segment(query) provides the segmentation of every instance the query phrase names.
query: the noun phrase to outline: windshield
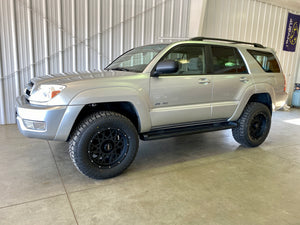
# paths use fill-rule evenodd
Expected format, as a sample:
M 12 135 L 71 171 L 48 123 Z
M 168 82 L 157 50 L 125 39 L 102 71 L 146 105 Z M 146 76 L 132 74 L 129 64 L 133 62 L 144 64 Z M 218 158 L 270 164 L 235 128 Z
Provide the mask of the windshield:
M 134 48 L 135 49 L 130 50 L 122 55 L 114 61 L 107 67 L 104 69 L 109 70 L 130 71 L 137 72 L 142 72 L 155 56 L 163 49 L 168 45 L 166 44 L 158 44 L 156 45 L 151 45 Z

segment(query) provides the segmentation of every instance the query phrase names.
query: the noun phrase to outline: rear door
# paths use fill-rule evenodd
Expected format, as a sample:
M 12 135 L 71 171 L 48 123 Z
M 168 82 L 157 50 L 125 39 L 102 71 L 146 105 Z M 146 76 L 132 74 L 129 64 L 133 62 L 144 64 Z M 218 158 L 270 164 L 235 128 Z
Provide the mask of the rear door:
M 210 73 L 212 74 L 213 84 L 212 109 L 212 119 L 223 119 L 225 120 L 231 117 L 233 114 L 242 97 L 242 95 L 249 86 L 252 85 L 252 76 L 248 72 L 247 68 L 242 57 L 237 48 L 225 46 L 213 45 L 212 44 L 210 57 L 211 61 Z

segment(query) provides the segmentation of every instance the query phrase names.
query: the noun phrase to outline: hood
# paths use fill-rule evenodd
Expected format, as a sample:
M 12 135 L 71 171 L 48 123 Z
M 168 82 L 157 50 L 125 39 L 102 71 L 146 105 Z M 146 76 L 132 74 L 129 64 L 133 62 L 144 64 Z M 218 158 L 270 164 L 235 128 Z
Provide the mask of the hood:
M 41 77 L 37 77 L 32 79 L 32 83 L 36 86 L 38 86 L 42 84 L 56 84 L 61 85 L 68 84 L 73 82 L 87 80 L 105 78 L 109 78 L 120 77 L 136 75 L 137 74 L 136 72 L 120 71 L 115 71 L 109 70 L 111 71 L 105 71 L 94 73 L 73 74 L 66 74 L 48 75 Z
M 72 99 L 80 93 L 86 91 L 99 88 L 113 88 L 120 87 L 131 88 L 137 90 L 142 87 L 142 89 L 147 89 L 149 82 L 149 75 L 147 74 L 124 71 L 102 71 L 104 72 L 94 73 L 78 74 L 66 75 L 62 74 L 56 75 L 50 75 L 42 77 L 32 79 L 32 80 L 25 89 L 25 97 L 31 101 L 35 104 L 42 105 L 68 105 Z M 34 102 L 33 97 L 38 90 L 41 85 L 64 85 L 65 87 L 60 94 L 50 100 L 42 102 L 43 101 L 38 101 Z

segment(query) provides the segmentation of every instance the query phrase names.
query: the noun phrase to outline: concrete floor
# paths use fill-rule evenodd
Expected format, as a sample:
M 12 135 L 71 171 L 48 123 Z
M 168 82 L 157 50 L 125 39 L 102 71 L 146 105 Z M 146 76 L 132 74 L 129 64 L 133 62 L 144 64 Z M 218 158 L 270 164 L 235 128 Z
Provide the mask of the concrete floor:
M 66 143 L 29 139 L 22 136 L 15 125 L 0 126 L 0 225 L 39 224 L 78 224 L 82 225 L 101 224 L 128 224 L 132 225 L 155 224 L 204 224 L 253 225 L 300 224 L 300 109 L 293 109 L 289 112 L 281 111 L 274 113 L 270 135 L 264 144 L 254 149 L 242 148 L 232 139 L 230 130 L 179 137 L 149 142 L 141 142 L 139 152 L 133 164 L 123 175 L 109 180 L 97 181 L 87 178 L 79 173 L 72 164 L 67 151 Z

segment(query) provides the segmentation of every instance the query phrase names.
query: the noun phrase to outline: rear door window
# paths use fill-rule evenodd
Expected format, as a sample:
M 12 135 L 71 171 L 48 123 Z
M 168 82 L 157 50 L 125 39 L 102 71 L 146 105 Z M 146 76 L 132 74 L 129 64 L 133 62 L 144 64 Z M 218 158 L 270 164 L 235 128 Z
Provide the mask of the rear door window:
M 211 46 L 212 58 L 212 67 L 211 69 L 213 74 L 241 74 L 248 73 L 247 68 L 240 54 L 237 50 L 236 48 L 224 46 Z
M 280 72 L 280 68 L 278 63 L 275 57 L 272 53 L 268 52 L 259 51 L 253 50 L 247 50 L 254 58 L 265 72 L 270 73 L 278 73 Z

